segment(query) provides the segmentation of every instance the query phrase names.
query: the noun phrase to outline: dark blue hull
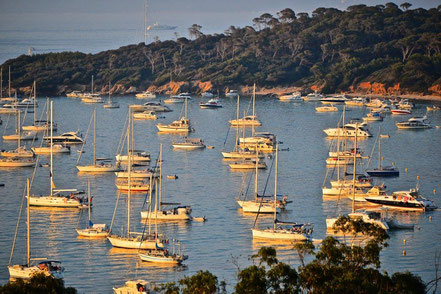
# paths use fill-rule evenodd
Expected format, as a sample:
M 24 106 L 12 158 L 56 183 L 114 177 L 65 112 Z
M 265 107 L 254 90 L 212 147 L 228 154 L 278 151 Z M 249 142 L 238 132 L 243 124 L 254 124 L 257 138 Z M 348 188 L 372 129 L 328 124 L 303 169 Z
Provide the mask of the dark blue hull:
M 373 177 L 398 177 L 399 175 L 399 171 L 397 170 L 389 170 L 377 169 L 374 169 L 370 170 L 366 170 L 366 173 Z

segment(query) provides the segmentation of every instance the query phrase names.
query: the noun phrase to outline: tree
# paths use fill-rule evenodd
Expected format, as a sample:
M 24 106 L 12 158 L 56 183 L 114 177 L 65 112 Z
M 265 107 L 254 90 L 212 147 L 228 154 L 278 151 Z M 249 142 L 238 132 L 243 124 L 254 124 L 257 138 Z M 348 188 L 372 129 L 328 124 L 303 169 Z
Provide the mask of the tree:
M 203 26 L 196 24 L 194 24 L 188 29 L 189 31 L 190 38 L 194 38 L 196 39 L 204 35 L 203 34 L 201 31 L 202 27 Z
M 413 5 L 407 2 L 405 2 L 401 4 L 400 7 L 405 11 L 406 11 Z
M 2 286 L 0 284 L 0 293 L 4 294 L 37 293 L 46 293 L 69 294 L 76 294 L 77 292 L 76 288 L 69 287 L 65 288 L 63 279 L 56 279 L 52 276 L 48 276 L 43 273 L 36 273 L 29 281 L 25 281 L 21 279 L 17 279 L 16 281 L 10 282 Z
M 294 11 L 293 10 L 289 8 L 286 8 L 277 13 L 277 15 L 282 23 L 290 23 L 296 20 L 296 16 Z

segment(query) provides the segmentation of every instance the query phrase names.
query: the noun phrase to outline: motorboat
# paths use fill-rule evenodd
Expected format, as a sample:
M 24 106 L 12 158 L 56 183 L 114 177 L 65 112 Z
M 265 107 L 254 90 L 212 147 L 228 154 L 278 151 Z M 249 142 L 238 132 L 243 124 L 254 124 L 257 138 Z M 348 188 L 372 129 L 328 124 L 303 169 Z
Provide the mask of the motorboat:
M 71 144 L 81 144 L 85 143 L 78 130 L 75 132 L 66 132 L 58 136 L 53 136 L 52 140 L 54 143 Z M 43 139 L 44 140 L 48 142 L 51 140 L 50 136 L 44 136 Z
M 374 99 L 370 100 L 371 101 L 365 103 L 364 105 L 367 107 L 375 108 L 379 108 L 383 106 L 384 104 L 384 102 L 380 99 Z
M 283 95 L 279 96 L 279 100 L 282 101 L 298 102 L 302 102 L 303 100 L 303 99 L 300 92 L 293 92 L 293 93 L 285 95 Z
M 239 95 L 237 91 L 238 90 L 229 90 L 225 95 L 227 96 L 225 97 L 232 98 L 237 98 Z
M 411 111 L 407 109 L 392 109 L 391 112 L 393 115 L 407 115 L 411 114 Z
M 136 98 L 141 99 L 153 99 L 157 97 L 155 93 L 153 93 L 150 91 L 146 90 L 145 92 L 138 93 L 134 96 L 136 96 Z
M 350 100 L 344 95 L 333 95 L 335 96 L 327 97 L 323 98 L 320 100 L 322 104 L 343 104 L 347 101 Z
M 325 133 L 330 137 L 355 137 L 356 133 L 358 137 L 370 137 L 372 136 L 369 131 L 369 130 L 365 128 L 367 124 L 363 123 L 352 123 L 354 122 L 346 124 L 342 127 L 336 128 L 329 128 L 324 130 Z
M 130 155 L 132 164 L 141 163 L 150 162 L 151 158 L 150 153 L 147 152 L 142 150 L 130 150 L 131 157 Z M 118 154 L 115 156 L 117 162 L 127 163 L 129 158 L 128 159 L 128 155 Z
M 397 128 L 400 129 L 408 129 L 412 130 L 421 129 L 426 129 L 431 128 L 431 125 L 425 122 L 427 120 L 427 116 L 423 116 L 425 117 L 413 117 L 409 119 L 407 120 L 409 121 L 400 122 L 396 123 Z
M 315 92 L 316 93 L 311 93 L 307 95 L 304 97 L 303 98 L 304 101 L 312 102 L 315 101 L 319 101 L 324 98 L 322 94 Z
M 334 112 L 338 111 L 338 108 L 332 105 L 328 106 L 323 106 L 317 107 L 315 108 L 316 112 Z
M 158 130 L 161 132 L 172 133 L 176 132 L 180 132 L 187 133 L 192 131 L 192 126 L 191 128 L 190 120 L 185 118 L 186 117 L 182 117 L 181 119 L 174 121 L 173 122 L 169 124 L 165 124 L 159 123 L 157 125 Z
M 365 200 L 371 203 L 379 204 L 390 209 L 396 210 L 417 211 L 427 211 L 436 209 L 437 207 L 432 201 L 425 198 L 420 195 L 418 188 L 414 188 L 406 191 L 397 191 L 392 193 L 392 195 L 385 195 L 370 197 L 366 197 Z
M 203 141 L 199 138 L 187 138 L 187 136 L 183 142 L 173 142 L 172 145 L 174 149 L 182 149 L 189 150 L 202 149 L 206 148 L 206 146 Z
M 214 97 L 214 94 L 210 92 L 206 92 L 208 91 L 202 93 L 202 97 L 206 98 L 210 98 L 209 99 Z
M 414 104 L 408 101 L 408 99 L 404 99 L 400 101 L 397 105 L 397 106 L 399 109 L 403 109 L 412 110 L 410 109 L 414 108 Z
M 366 173 L 373 177 L 398 177 L 399 175 L 399 169 L 394 166 L 382 166 L 378 168 L 368 169 L 367 168 Z
M 190 95 L 190 93 L 181 93 L 177 95 L 173 95 L 169 98 L 164 100 L 164 103 L 183 103 L 187 101 L 187 100 L 191 100 L 192 98 Z
M 222 105 L 220 104 L 218 99 L 211 99 L 206 102 L 200 102 L 199 104 L 201 109 L 209 109 L 222 108 Z
M 132 111 L 137 112 L 149 111 L 162 112 L 171 112 L 172 110 L 167 106 L 160 104 L 162 103 L 156 102 L 147 102 L 141 105 L 135 104 L 130 105 L 129 107 Z
M 150 189 L 150 185 L 148 181 L 144 181 L 143 179 L 134 179 L 130 181 L 130 186 L 127 178 L 117 178 L 115 182 L 115 186 L 116 186 L 118 190 L 125 191 L 133 191 L 142 192 L 149 191 Z
M 134 113 L 133 115 L 133 118 L 139 120 L 155 120 L 157 119 L 156 112 L 154 111 L 145 111 L 143 112 Z
M 8 141 L 27 140 L 34 140 L 34 136 L 36 140 L 37 139 L 36 134 L 37 136 L 37 133 L 32 131 L 24 131 L 19 134 L 5 135 L 2 136 L 4 141 Z
M 9 108 L 27 108 L 27 109 L 31 108 L 38 107 L 38 103 L 36 102 L 35 98 L 26 98 L 21 101 L 14 102 L 9 104 L 5 104 L 4 107 Z
M 364 122 L 370 122 L 379 121 L 383 121 L 383 118 L 379 112 L 371 112 L 366 115 L 366 116 L 362 118 Z

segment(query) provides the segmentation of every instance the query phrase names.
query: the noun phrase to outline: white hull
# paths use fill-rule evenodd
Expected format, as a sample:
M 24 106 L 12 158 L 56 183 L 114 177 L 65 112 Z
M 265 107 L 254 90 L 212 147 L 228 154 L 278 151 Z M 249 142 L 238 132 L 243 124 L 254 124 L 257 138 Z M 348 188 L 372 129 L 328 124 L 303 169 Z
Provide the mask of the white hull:
M 254 169 L 256 168 L 256 164 L 253 162 L 245 162 L 243 163 L 233 163 L 229 164 L 230 168 L 235 169 Z M 263 162 L 264 163 L 258 163 L 257 168 L 260 169 L 266 169 L 267 165 Z
M 100 97 L 91 97 L 93 98 L 86 97 L 82 97 L 81 101 L 87 104 L 102 103 L 105 101 Z
M 58 145 L 54 145 L 52 149 L 52 153 L 70 153 L 70 148 L 60 145 L 56 144 Z M 49 147 L 33 147 L 32 149 L 35 154 L 50 154 L 51 152 L 51 148 Z
M 171 132 L 169 133 L 176 132 L 190 132 L 190 127 L 188 126 L 177 127 L 168 125 L 160 124 L 158 124 L 157 127 L 160 132 Z
M 338 111 L 338 108 L 334 106 L 323 106 L 321 107 L 316 107 L 316 112 L 334 112 Z
M 112 235 L 113 236 L 108 236 L 107 238 L 114 247 L 124 248 L 129 249 L 143 249 L 150 250 L 164 247 L 164 244 L 159 240 L 144 240 L 141 242 L 140 238 L 129 238 Z
M 20 136 L 20 140 L 33 140 L 36 135 L 36 133 L 34 132 L 29 132 L 25 133 Z M 18 141 L 19 137 L 19 135 L 18 134 L 15 134 L 11 135 L 3 135 L 3 140 L 8 141 Z
M 10 278 L 14 279 L 18 279 L 19 278 L 27 280 L 27 279 L 31 279 L 33 275 L 40 273 L 43 273 L 48 276 L 51 275 L 55 278 L 60 279 L 64 278 L 63 277 L 63 273 L 58 271 L 54 271 L 50 272 L 46 270 L 42 270 L 35 266 L 30 267 L 18 265 L 14 265 L 12 266 L 8 266 L 8 270 L 9 272 Z
M 131 158 L 130 157 L 132 163 L 143 162 L 150 162 L 150 156 L 146 156 L 132 155 Z M 116 161 L 121 162 L 128 162 L 129 157 L 127 156 L 129 155 L 118 155 L 120 154 L 116 155 Z
M 167 264 L 171 264 L 178 265 L 182 263 L 182 259 L 176 258 L 175 258 L 172 256 L 166 256 L 162 257 L 156 256 L 152 256 L 148 254 L 139 254 L 140 259 L 143 261 L 157 263 Z
M 274 207 L 274 205 L 272 202 L 268 203 L 262 203 L 259 201 L 252 200 L 246 201 L 238 200 L 237 202 L 244 212 L 255 213 L 274 213 L 275 209 L 277 213 L 278 212 L 277 208 Z
M 111 165 L 88 165 L 86 166 L 76 166 L 79 171 L 82 172 L 114 172 L 119 170 L 119 168 L 115 166 Z
M 31 196 L 29 200 L 30 207 L 31 206 L 49 207 L 66 208 L 85 208 L 87 207 L 87 203 L 82 203 L 77 199 L 71 199 L 68 197 L 47 196 L 43 196 L 39 197 Z
M 253 238 L 262 239 L 280 240 L 297 241 L 306 241 L 308 238 L 305 234 L 288 230 L 268 229 L 263 230 L 259 229 L 252 229 Z
M 0 157 L 0 167 L 32 167 L 36 164 L 35 163 L 33 159 L 21 159 L 17 160 L 14 158 L 10 158 L 1 159 Z
M 243 158 L 241 159 L 247 158 L 249 159 L 256 158 L 256 153 L 254 152 L 249 152 L 243 151 L 245 152 L 236 151 L 232 151 L 234 152 L 221 152 L 224 158 L 229 159 L 238 159 Z M 259 154 L 259 158 L 263 158 L 263 156 Z
M 324 132 L 330 137 L 355 137 L 356 132 L 355 130 L 351 130 L 340 128 L 328 128 L 330 129 L 325 129 Z M 359 129 L 357 133 L 357 137 L 370 137 L 371 135 L 367 132 Z
M 185 213 L 171 214 L 164 213 L 163 211 L 153 211 L 149 213 L 148 211 L 141 211 L 141 218 L 144 219 L 156 220 L 167 221 L 186 221 L 191 219 L 191 216 Z
M 88 228 L 84 229 L 76 229 L 77 232 L 79 236 L 93 238 L 104 238 L 108 236 L 109 234 L 109 232 L 108 231 L 98 230 L 94 228 Z
M 175 143 L 171 145 L 173 146 L 173 148 L 177 149 L 194 150 L 199 149 L 203 149 L 207 146 L 203 145 L 186 144 L 184 143 Z
M 150 187 L 150 185 L 146 183 L 137 183 L 132 182 L 130 187 L 130 191 L 149 191 Z M 124 191 L 128 191 L 129 189 L 128 183 L 117 183 L 115 184 L 117 188 L 118 189 Z
M 21 148 L 19 149 L 9 151 L 5 151 L 1 152 L 1 156 L 6 157 L 11 157 L 28 158 L 32 158 L 34 157 L 34 153 L 30 150 L 25 150 Z

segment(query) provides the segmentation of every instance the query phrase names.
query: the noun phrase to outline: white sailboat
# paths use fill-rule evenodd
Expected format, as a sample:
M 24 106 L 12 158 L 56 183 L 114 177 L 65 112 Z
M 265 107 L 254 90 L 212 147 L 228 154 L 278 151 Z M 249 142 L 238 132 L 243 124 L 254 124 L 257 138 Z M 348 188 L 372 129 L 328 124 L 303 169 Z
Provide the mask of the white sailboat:
M 97 159 L 96 154 L 96 109 L 94 109 L 93 116 L 93 160 L 91 165 L 78 165 L 79 162 L 81 158 L 82 152 L 80 152 L 76 167 L 81 172 L 114 172 L 119 170 L 119 166 L 108 163 L 106 162 L 110 159 Z
M 91 220 L 91 198 L 90 183 L 90 179 L 88 182 L 88 204 L 89 202 L 88 209 L 88 225 L 86 228 L 82 229 L 76 229 L 76 233 L 77 232 L 79 236 L 93 238 L 103 238 L 108 236 L 109 234 L 109 229 L 108 229 L 106 224 L 94 224 Z
M 155 201 L 155 205 L 154 210 L 150 211 L 141 211 L 141 218 L 144 220 L 172 221 L 187 221 L 191 219 L 191 211 L 192 211 L 190 206 L 183 206 L 178 203 L 167 203 L 163 202 L 162 191 L 162 143 L 160 148 L 159 163 L 159 175 L 158 179 L 159 183 L 159 188 L 156 194 Z M 171 206 L 178 205 L 172 208 L 164 209 L 163 206 Z M 155 180 L 156 184 L 158 182 Z
M 278 146 L 276 146 L 275 171 L 275 181 L 273 207 L 273 213 L 274 217 L 273 222 L 273 227 L 265 229 L 259 229 L 254 226 L 252 229 L 253 238 L 259 239 L 272 240 L 302 241 L 310 240 L 310 235 L 312 232 L 312 228 L 310 224 L 301 224 L 290 222 L 281 222 L 277 220 L 277 212 L 276 208 L 277 200 L 277 187 L 278 165 Z M 286 228 L 289 224 L 290 228 Z
M 51 132 L 50 141 L 51 150 L 50 155 L 50 194 L 47 196 L 30 196 L 29 201 L 31 206 L 47 207 L 62 208 L 87 208 L 89 204 L 87 198 L 79 195 L 84 193 L 75 189 L 60 189 L 56 190 L 53 178 L 53 140 L 52 142 L 53 135 L 53 131 L 50 127 Z M 50 121 L 53 122 L 53 101 L 51 101 L 51 117 Z M 69 193 L 68 195 L 62 195 L 63 191 Z
M 111 93 L 110 95 L 111 91 L 110 82 L 109 80 L 109 86 L 108 101 L 107 103 L 103 105 L 103 107 L 109 109 L 120 108 L 120 107 L 119 103 L 111 100 Z
M 22 265 L 18 264 L 14 265 L 11 265 L 12 260 L 13 252 L 15 248 L 15 242 L 17 234 L 17 230 L 14 239 L 14 244 L 12 250 L 11 257 L 9 261 L 8 267 L 9 275 L 11 279 L 29 279 L 36 274 L 42 273 L 48 276 L 52 276 L 55 278 L 62 279 L 63 277 L 64 268 L 60 266 L 60 262 L 56 261 L 48 260 L 44 258 L 35 259 L 31 259 L 30 228 L 30 205 L 29 201 L 30 197 L 30 186 L 29 179 L 27 179 L 27 203 L 27 210 L 27 222 L 26 220 L 27 228 L 27 255 L 26 264 Z M 36 265 L 31 265 L 33 260 L 43 260 Z
M 18 116 L 16 121 L 17 125 L 16 132 L 15 134 L 7 135 L 3 135 L 3 140 L 5 141 L 9 141 L 28 140 L 37 140 L 38 138 L 36 137 L 37 133 L 33 131 L 25 131 L 21 132 L 21 123 L 20 112 L 17 112 Z
M 281 201 L 276 200 L 276 201 L 265 199 L 264 195 L 260 196 L 258 194 L 258 169 L 259 167 L 257 161 L 254 163 L 255 168 L 255 172 L 254 193 L 254 199 L 250 200 L 240 199 L 235 200 L 241 208 L 242 208 L 243 212 L 254 213 L 273 213 L 274 211 L 279 212 L 280 208 L 284 208 L 287 203 L 287 199 L 285 198 Z
M 173 248 L 173 252 L 171 252 L 167 249 L 163 248 L 154 249 L 143 253 L 139 253 L 139 258 L 143 261 L 154 263 L 172 265 L 181 265 L 184 260 L 188 259 L 188 256 L 182 253 L 180 242 Z
M 230 120 L 229 123 L 233 126 L 239 127 L 243 126 L 247 126 L 252 127 L 260 126 L 261 124 L 257 117 L 255 113 L 255 83 L 253 88 L 252 105 L 253 103 L 252 110 L 252 115 L 246 115 L 242 118 L 233 120 Z
M 91 92 L 92 93 L 85 93 L 82 97 L 81 95 L 81 100 L 82 102 L 90 104 L 91 103 L 102 103 L 104 102 L 103 98 L 100 97 L 99 94 L 94 94 L 94 77 L 92 74 Z
M 49 104 L 47 101 L 47 109 L 46 107 L 47 119 L 45 120 L 37 120 L 37 114 L 36 110 L 35 110 L 37 106 L 36 89 L 36 83 L 34 80 L 33 89 L 33 97 L 34 107 L 33 120 L 33 124 L 31 125 L 24 126 L 21 128 L 25 131 L 33 131 L 37 132 L 48 131 L 51 124 L 55 132 L 57 129 L 57 125 L 58 124 L 49 122 L 49 117 L 48 119 L 49 113 Z M 49 98 L 46 100 L 49 101 Z
M 185 98 L 184 108 L 184 116 L 177 120 L 169 124 L 165 124 L 159 123 L 158 122 L 157 127 L 160 132 L 167 133 L 187 133 L 193 131 L 190 121 L 188 118 L 188 115 L 187 98 Z
M 34 152 L 31 150 L 27 149 L 25 145 L 21 147 L 21 140 L 20 129 L 18 129 L 18 134 L 19 132 L 17 143 L 18 147 L 14 150 L 0 151 L 1 156 L 5 157 L 24 158 L 32 159 L 34 156 Z M 20 116 L 20 112 L 18 116 L 18 121 L 20 121 L 21 120 Z

